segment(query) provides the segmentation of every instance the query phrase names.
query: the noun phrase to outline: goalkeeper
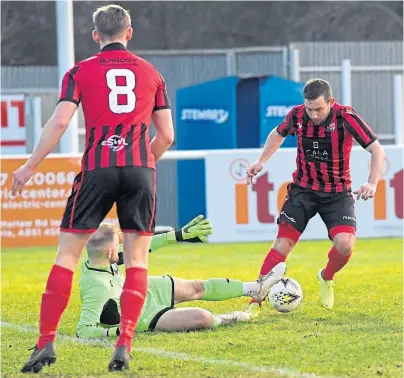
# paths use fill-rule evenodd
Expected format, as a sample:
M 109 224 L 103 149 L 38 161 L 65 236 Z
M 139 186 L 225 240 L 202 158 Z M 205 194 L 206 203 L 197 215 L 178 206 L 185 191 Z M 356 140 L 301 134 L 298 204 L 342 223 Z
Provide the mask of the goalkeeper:
M 249 320 L 250 314 L 243 312 L 237 311 L 226 314 L 214 315 L 208 311 L 200 308 L 174 308 L 175 304 L 195 300 L 220 301 L 237 297 L 246 296 L 262 301 L 266 296 L 271 286 L 278 282 L 285 273 L 286 265 L 282 263 L 275 267 L 272 271 L 255 282 L 244 282 L 220 278 L 205 280 L 187 280 L 175 278 L 168 276 L 148 276 L 148 292 L 136 330 L 141 331 L 183 331 L 213 328 L 217 326 L 233 322 Z M 80 293 L 82 305 L 80 318 L 76 331 L 77 337 L 84 338 L 115 337 L 119 334 L 120 312 L 120 297 L 124 281 L 124 277 L 117 265 L 123 263 L 122 255 L 119 251 L 120 232 L 118 228 L 111 224 L 101 224 L 97 231 L 92 235 L 87 244 L 88 259 L 83 262 L 80 283 Z M 201 214 L 181 229 L 153 236 L 150 251 L 153 252 L 166 245 L 181 242 L 207 242 L 207 236 L 212 233 L 212 225 Z

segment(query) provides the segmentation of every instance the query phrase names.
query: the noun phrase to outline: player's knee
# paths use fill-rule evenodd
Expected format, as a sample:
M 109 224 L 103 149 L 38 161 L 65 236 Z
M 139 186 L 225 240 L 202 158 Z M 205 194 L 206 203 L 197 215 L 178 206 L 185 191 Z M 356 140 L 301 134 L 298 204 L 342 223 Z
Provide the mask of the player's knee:
M 337 250 L 343 255 L 350 255 L 352 252 L 354 247 L 355 241 L 355 235 L 346 233 L 340 233 L 335 236 L 333 240 L 334 245 Z
M 277 237 L 275 242 L 274 247 L 278 252 L 286 257 L 292 250 L 295 245 L 298 241 L 301 235 L 301 233 L 295 227 L 288 223 L 282 222 L 279 225 Z
M 202 297 L 205 293 L 205 286 L 202 280 L 195 280 L 193 282 L 192 280 L 193 296 L 191 296 L 195 299 L 198 299 Z
M 294 247 L 296 243 L 293 240 L 285 238 L 277 238 L 274 243 L 273 248 L 281 254 L 286 257 L 292 250 Z
M 198 329 L 208 329 L 213 327 L 214 323 L 214 318 L 212 314 L 208 311 L 203 309 L 199 309 L 199 311 L 195 311 L 194 314 L 194 321 L 196 325 L 197 323 Z

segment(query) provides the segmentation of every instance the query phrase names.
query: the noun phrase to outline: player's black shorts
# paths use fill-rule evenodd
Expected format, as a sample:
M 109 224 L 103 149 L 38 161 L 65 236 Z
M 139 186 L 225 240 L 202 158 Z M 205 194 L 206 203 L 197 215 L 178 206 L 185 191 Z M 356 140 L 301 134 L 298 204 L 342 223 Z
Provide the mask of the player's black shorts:
M 292 183 L 288 187 L 288 193 L 277 221 L 278 223 L 288 223 L 301 233 L 304 231 L 310 219 L 319 213 L 327 228 L 330 238 L 330 230 L 337 226 L 348 226 L 353 227 L 356 231 L 355 202 L 350 190 L 339 193 L 330 193 L 318 192 L 308 189 L 302 188 Z
M 156 206 L 156 178 L 154 169 L 132 166 L 130 167 L 113 167 L 84 171 L 78 174 L 74 181 L 72 191 L 67 203 L 61 226 L 61 231 L 83 233 L 95 231 L 116 202 L 119 222 L 122 231 L 135 231 L 142 235 L 152 235 L 154 231 Z

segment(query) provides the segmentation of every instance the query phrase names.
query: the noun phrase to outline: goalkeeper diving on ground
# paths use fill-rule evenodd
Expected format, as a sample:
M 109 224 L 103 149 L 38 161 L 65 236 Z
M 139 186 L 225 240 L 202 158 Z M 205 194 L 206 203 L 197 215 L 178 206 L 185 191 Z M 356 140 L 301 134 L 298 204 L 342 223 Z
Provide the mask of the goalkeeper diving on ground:
M 172 277 L 168 275 L 148 277 L 148 288 L 147 295 L 137 327 L 135 331 L 187 331 L 213 328 L 229 323 L 249 320 L 251 315 L 246 312 L 236 311 L 224 314 L 215 315 L 204 309 L 195 307 L 181 308 L 174 308 L 176 304 L 194 300 L 219 301 L 245 296 L 261 301 L 266 297 L 271 287 L 282 279 L 285 273 L 286 266 L 283 262 L 276 266 L 266 275 L 253 282 L 245 282 L 224 278 L 213 278 L 206 280 L 188 280 Z M 120 312 L 120 297 L 125 278 L 117 265 L 123 264 L 120 241 L 120 231 L 115 225 L 103 223 L 87 242 L 87 257 L 82 266 L 80 282 L 81 311 L 80 318 L 76 331 L 77 337 L 86 338 L 115 337 L 119 335 Z M 179 230 L 168 232 L 153 236 L 150 251 L 153 252 L 167 245 L 180 242 L 203 243 L 207 242 L 207 236 L 212 233 L 212 227 L 209 220 L 200 215 Z

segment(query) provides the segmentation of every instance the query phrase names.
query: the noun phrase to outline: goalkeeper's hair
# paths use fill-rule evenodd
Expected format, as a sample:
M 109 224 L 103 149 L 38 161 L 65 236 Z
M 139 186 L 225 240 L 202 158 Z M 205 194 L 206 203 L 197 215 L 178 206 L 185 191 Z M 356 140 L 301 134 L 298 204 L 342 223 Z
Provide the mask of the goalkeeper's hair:
M 98 33 L 101 39 L 106 39 L 110 40 L 114 38 L 122 35 L 131 25 L 131 18 L 128 10 L 126 10 L 120 6 L 113 4 L 100 7 L 93 13 L 93 21 L 95 29 Z
M 87 247 L 87 251 L 89 255 L 102 252 L 103 248 L 114 240 L 115 234 L 119 239 L 120 243 L 122 238 L 122 233 L 120 229 L 117 225 L 109 223 L 102 223 L 89 239 L 86 246 Z

